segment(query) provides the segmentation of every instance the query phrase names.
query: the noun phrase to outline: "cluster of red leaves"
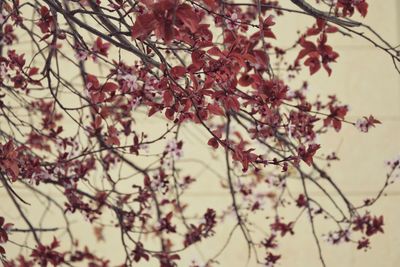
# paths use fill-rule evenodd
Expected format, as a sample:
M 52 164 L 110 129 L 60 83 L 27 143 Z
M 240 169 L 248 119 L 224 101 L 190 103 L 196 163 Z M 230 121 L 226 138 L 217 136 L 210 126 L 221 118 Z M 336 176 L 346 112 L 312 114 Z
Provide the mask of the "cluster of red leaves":
M 22 148 L 16 148 L 12 140 L 11 140 L 6 143 L 7 144 L 2 145 L 0 142 L 0 169 L 6 173 L 6 174 L 10 175 L 13 181 L 16 181 L 18 177 L 20 172 L 20 168 L 18 162 L 19 162 L 18 157 L 19 159 L 19 152 Z
M 274 234 L 272 234 L 262 242 L 261 243 L 262 246 L 266 249 L 267 253 L 266 252 L 265 262 L 267 266 L 275 266 L 276 263 L 281 259 L 281 255 L 277 255 L 271 252 L 271 250 L 273 250 L 277 248 L 278 246 L 277 236 Z
M 308 205 L 308 200 L 304 194 L 300 194 L 296 200 L 296 206 L 300 208 L 307 207 Z
M 355 10 L 357 10 L 364 18 L 367 14 L 368 10 L 368 5 L 367 0 L 339 0 L 336 2 L 336 6 L 335 13 L 344 17 L 351 16 L 353 15 Z
M 304 146 L 300 146 L 298 149 L 298 154 L 301 159 L 308 165 L 310 166 L 313 162 L 313 158 L 316 152 L 320 147 L 320 145 L 318 144 L 310 144 L 307 148 L 307 150 Z
M 159 253 L 154 255 L 154 257 L 158 258 L 160 262 L 160 267 L 172 267 L 177 266 L 175 262 L 175 261 L 180 259 L 180 257 L 178 254 L 166 253 Z M 137 242 L 135 248 L 131 253 L 135 262 L 137 262 L 141 261 L 141 259 L 148 261 L 150 258 L 149 254 L 146 252 L 141 242 Z
M 265 262 L 267 265 L 268 266 L 275 266 L 275 265 L 278 261 L 279 260 L 281 259 L 281 255 L 276 255 L 270 252 L 268 252 L 266 257 L 265 258 Z
M 39 21 L 37 23 L 37 27 L 38 25 L 42 33 L 48 33 L 53 30 L 52 29 L 54 26 L 54 19 L 50 12 L 50 10 L 45 6 L 41 6 L 40 9 L 40 15 L 41 17 Z
M 6 24 L 4 27 L 3 31 L 4 31 L 0 37 L 0 41 L 4 42 L 7 45 L 12 45 L 16 40 L 17 42 L 17 37 L 15 33 L 14 34 L 14 29 L 12 25 L 10 24 Z
M 324 126 L 328 126 L 332 125 L 335 130 L 338 131 L 340 130 L 342 126 L 342 122 L 346 115 L 348 111 L 348 107 L 345 105 L 339 106 L 341 105 L 335 105 L 331 104 L 329 107 L 330 111 L 330 113 L 327 118 L 324 119 Z
M 150 257 L 145 251 L 142 243 L 141 242 L 137 242 L 135 248 L 131 253 L 135 262 L 139 262 L 142 258 L 146 260 L 147 262 L 150 258 Z
M 189 231 L 185 236 L 184 245 L 188 246 L 196 242 L 201 241 L 202 238 L 205 238 L 213 234 L 213 230 L 217 222 L 216 221 L 216 214 L 214 210 L 212 209 L 208 209 L 206 213 L 204 214 L 203 219 L 204 217 L 204 222 L 203 222 L 197 226 L 196 226 L 192 224 L 191 223 Z
M 305 66 L 309 67 L 310 73 L 311 75 L 317 72 L 321 68 L 321 64 L 330 76 L 332 72 L 329 63 L 335 62 L 339 55 L 337 52 L 333 51 L 333 48 L 327 44 L 327 33 L 334 33 L 338 31 L 336 27 L 328 25 L 325 21 L 321 19 L 317 19 L 317 23 L 311 28 L 307 30 L 306 35 L 300 38 L 299 43 L 303 49 L 299 53 L 296 59 L 295 64 L 299 64 L 297 63 L 306 56 L 307 58 L 304 62 Z M 307 41 L 306 38 L 315 35 L 319 35 L 317 42 Z
M 55 250 L 60 246 L 59 242 L 55 237 L 50 245 L 48 245 L 38 244 L 31 254 L 32 259 L 39 265 L 42 266 L 47 266 L 49 262 L 51 264 L 54 266 L 58 266 L 64 262 L 64 253 L 61 253 Z
M 106 57 L 108 56 L 108 52 L 110 48 L 110 43 L 106 42 L 103 42 L 103 41 L 99 36 L 94 43 L 92 47 L 92 50 L 94 54 L 98 54 L 102 55 Z
M 112 82 L 107 82 L 102 85 L 100 85 L 100 83 L 96 76 L 88 74 L 86 77 L 86 87 L 91 100 L 94 104 L 99 103 L 110 101 L 111 101 L 113 96 L 114 96 L 118 87 L 118 85 Z
M 41 125 L 43 130 L 49 135 L 50 139 L 57 137 L 63 130 L 63 127 L 59 125 L 63 117 L 63 115 L 55 110 L 55 101 L 48 101 L 41 99 L 36 101 L 32 101 L 29 110 L 32 112 L 39 113 L 41 118 Z
M 316 134 L 314 130 L 314 124 L 320 119 L 315 116 L 311 114 L 304 112 L 299 112 L 294 110 L 290 112 L 289 116 L 289 120 L 290 126 L 288 127 L 288 131 L 290 135 L 294 138 L 308 137 L 307 138 L 307 140 L 315 140 Z M 297 125 L 293 128 L 292 125 Z
M 25 89 L 29 84 L 34 85 L 41 85 L 40 81 L 31 77 L 37 74 L 39 69 L 35 67 L 25 67 L 26 61 L 23 54 L 17 54 L 15 50 L 7 50 L 7 57 L 0 56 L 0 63 L 2 67 L 2 72 L 0 76 L 0 84 L 4 84 L 5 80 L 10 80 L 13 84 L 13 88 L 18 88 Z
M 0 169 L 15 181 L 19 177 L 29 177 L 37 185 L 42 182 L 62 187 L 65 198 L 65 212 L 81 212 L 91 222 L 97 220 L 106 208 L 116 213 L 118 220 L 114 225 L 121 228 L 123 235 L 140 227 L 155 233 L 158 237 L 176 233 L 183 235 L 184 248 L 213 235 L 217 221 L 216 212 L 209 208 L 199 224 L 190 224 L 186 232 L 180 232 L 175 212 L 182 212 L 187 206 L 179 204 L 175 196 L 169 199 L 172 167 L 165 164 L 169 156 L 180 155 L 183 143 L 177 141 L 175 149 L 165 149 L 158 160 L 160 167 L 150 168 L 155 173 L 147 173 L 148 169 L 133 168 L 144 176 L 143 186 L 135 184 L 133 194 L 118 194 L 115 182 L 109 173 L 121 160 L 118 154 L 125 140 L 133 140 L 133 144 L 127 146 L 132 154 L 139 156 L 147 135 L 132 131 L 135 122 L 131 112 L 139 105 L 148 107 L 149 117 L 159 112 L 176 125 L 191 122 L 204 126 L 209 134 L 208 146 L 225 149 L 233 162 L 232 171 L 237 167 L 257 178 L 252 183 L 240 184 L 237 193 L 250 200 L 249 209 L 253 213 L 261 209 L 263 196 L 272 200 L 277 197 L 274 192 L 255 197 L 255 188 L 263 179 L 260 167 L 271 163 L 281 167 L 278 171 L 287 172 L 290 162 L 298 166 L 301 159 L 309 166 L 313 165 L 315 156 L 320 147 L 314 140 L 327 126 L 340 131 L 348 111 L 348 106 L 339 104 L 335 97 L 331 97 L 327 104 L 309 102 L 303 91 L 307 85 L 299 90 L 290 89 L 286 81 L 273 74 L 271 54 L 284 63 L 285 50 L 267 41 L 278 37 L 273 30 L 275 23 L 272 12 L 282 16 L 278 1 L 262 0 L 260 10 L 253 4 L 246 9 L 232 5 L 223 5 L 224 14 L 214 13 L 221 8 L 222 1 L 211 0 L 182 2 L 173 0 L 141 0 L 132 8 L 122 0 L 108 2 L 110 17 L 116 13 L 136 16 L 128 32 L 136 43 L 144 43 L 143 56 L 161 61 L 158 71 L 145 62 L 136 62 L 131 66 L 121 61 L 107 60 L 112 66 L 104 81 L 98 76 L 82 72 L 86 87 L 82 99 L 90 103 L 87 126 L 83 115 L 79 118 L 91 146 L 96 143 L 101 149 L 93 153 L 92 147 L 82 147 L 72 138 L 63 138 L 62 116 L 55 101 L 31 101 L 28 110 L 41 118 L 40 133 L 33 129 L 27 136 L 26 146 L 15 147 L 12 141 L 0 146 Z M 339 56 L 328 43 L 328 35 L 339 30 L 321 18 L 303 34 L 296 44 L 302 47 L 293 65 L 287 71 L 300 69 L 300 60 L 314 74 L 323 67 L 331 76 L 331 65 Z M 60 243 L 56 239 L 48 246 L 40 244 L 31 253 L 33 261 L 26 261 L 22 256 L 18 259 L 20 266 L 32 266 L 37 263 L 43 266 L 88 260 L 91 267 L 108 265 L 108 261 L 101 259 L 87 249 L 66 253 L 57 252 Z M 32 76 L 39 74 L 39 69 L 26 64 L 25 56 L 9 48 L 6 57 L 0 57 L 2 84 L 10 80 L 14 89 L 25 89 L 30 85 L 41 85 Z M 60 40 L 60 45 L 53 40 L 49 49 L 60 48 L 67 35 L 57 29 L 55 10 L 42 5 L 38 10 L 39 19 L 35 21 L 43 36 L 41 42 L 52 36 Z M 282 258 L 273 251 L 277 246 L 277 237 L 294 233 L 294 222 L 285 223 L 278 217 L 270 226 L 273 234 L 259 243 L 266 249 L 265 262 L 270 267 Z M 133 242 L 135 246 L 130 255 L 135 262 L 156 257 L 162 267 L 176 266 L 179 255 L 165 252 L 175 245 L 166 237 L 162 242 L 168 248 L 163 252 L 149 252 L 140 241 Z M 108 56 L 112 45 L 98 36 L 92 45 L 81 44 L 80 38 L 75 38 L 73 47 L 82 63 L 91 55 L 94 62 L 99 65 Z M 101 161 L 105 179 L 113 185 L 113 191 L 98 190 L 91 196 L 78 188 L 97 167 L 96 161 Z M 370 236 L 383 231 L 383 217 L 373 217 L 368 214 L 353 220 L 354 230 Z M 337 0 L 335 13 L 345 17 L 353 15 L 355 9 L 365 17 L 368 6 L 365 0 Z M 292 151 L 295 155 L 268 160 L 256 152 L 255 145 L 249 139 L 256 139 L 271 145 L 271 150 Z M 4 24 L 2 39 L 8 46 L 16 41 L 15 26 L 24 19 L 18 15 L 16 7 L 7 8 L 16 25 Z M 227 131 L 226 117 L 232 120 L 251 122 L 248 131 L 251 137 L 247 139 L 237 131 Z M 175 53 L 183 53 L 189 62 L 169 64 L 168 56 Z M 294 203 L 301 209 L 310 208 L 310 199 L 301 193 Z M 54 162 L 43 164 L 43 159 L 33 155 L 35 150 L 56 156 Z M 223 45 L 217 44 L 208 24 L 221 28 Z M 364 118 L 360 127 L 367 130 L 380 122 L 371 116 Z M 196 179 L 186 175 L 182 182 L 174 184 L 182 191 Z M 7 224 L 3 226 L 4 219 L 0 218 L 0 243 L 7 239 Z M 156 221 L 151 212 L 155 202 L 161 207 Z M 358 242 L 358 248 L 366 248 L 370 241 L 366 237 Z M 93 3 L 81 0 L 81 6 L 100 5 L 101 1 Z M 276 182 L 268 182 L 268 185 L 283 187 L 281 178 Z M 44 76 L 51 65 L 51 56 L 48 64 L 42 72 Z M 321 121 L 323 130 L 315 130 L 316 123 Z M 133 202 L 138 209 L 124 209 Z M 249 26 L 256 27 L 255 33 L 249 34 Z M 172 211 L 163 210 L 168 205 L 173 206 Z M 345 237 L 345 233 L 339 233 L 339 241 Z M 281 134 L 286 134 L 288 139 L 280 138 Z M 216 117 L 224 122 L 216 124 Z M 29 90 L 19 90 L 23 93 L 29 94 Z M 0 108 L 6 105 L 0 99 Z M 19 1 L 13 1 L 15 6 L 19 6 Z M 322 213 L 320 208 L 314 214 Z M 294 140 L 292 145 L 286 143 Z M 16 266 L 10 262 L 8 266 Z
M 155 254 L 154 257 L 158 258 L 160 265 L 160 267 L 173 267 L 177 266 L 177 265 L 176 261 L 180 259 L 180 257 L 178 254 L 166 253 L 158 253 L 160 254 Z
M 157 228 L 157 231 L 161 232 L 165 231 L 167 233 L 175 233 L 176 231 L 176 226 L 171 224 L 173 223 L 171 221 L 172 219 L 174 214 L 172 213 L 174 212 L 170 212 L 162 218 L 161 219 Z
M 238 143 L 233 145 L 233 151 L 232 158 L 233 160 L 241 163 L 242 165 L 242 171 L 245 172 L 248 170 L 249 166 L 250 165 L 254 163 L 260 157 L 252 151 L 256 150 L 252 148 L 245 149 L 249 144 L 248 142 L 244 140 L 238 132 L 235 132 L 235 135 L 239 137 L 239 141 Z
M 11 223 L 5 223 L 5 221 L 4 217 L 0 216 L 0 244 L 2 244 L 7 242 L 8 240 L 8 231 L 12 228 L 13 224 Z M 0 245 L 0 256 L 6 253 L 5 248 Z
M 74 264 L 79 263 L 81 263 L 86 260 L 87 262 L 87 266 L 90 267 L 108 267 L 109 265 L 109 260 L 106 260 L 99 257 L 92 251 L 90 251 L 88 247 L 84 247 L 83 250 L 78 250 L 74 251 L 72 255 L 69 256 L 69 261 Z
M 378 233 L 384 233 L 383 226 L 384 224 L 384 220 L 383 216 L 376 217 L 367 212 L 365 215 L 356 217 L 353 222 L 353 229 L 354 231 L 358 231 L 366 235 L 367 236 L 362 238 L 362 239 L 358 241 L 358 245 L 357 248 L 360 249 L 367 249 L 369 246 L 369 238 L 366 238 L 372 236 Z
M 83 249 L 79 249 L 77 241 L 74 245 L 77 247 L 74 251 L 62 252 L 56 250 L 60 248 L 60 244 L 58 240 L 54 238 L 52 242 L 48 245 L 38 244 L 31 254 L 31 260 L 26 259 L 24 256 L 20 255 L 17 259 L 13 260 L 8 260 L 3 262 L 5 267 L 23 267 L 46 266 L 50 265 L 55 267 L 67 265 L 72 266 L 83 265 L 91 267 L 109 267 L 109 260 L 103 259 L 99 257 L 92 251 L 90 251 L 88 247 L 84 247 Z
M 293 235 L 294 233 L 293 229 L 294 223 L 294 222 L 285 223 L 283 222 L 278 218 L 277 218 L 274 223 L 271 224 L 270 227 L 274 232 L 279 233 L 282 237 L 289 233 Z
M 366 234 L 367 236 L 371 236 L 378 233 L 379 232 L 383 233 L 384 232 L 382 226 L 384 225 L 383 216 L 378 216 L 380 217 L 373 216 L 368 213 L 366 213 L 366 214 L 362 216 L 358 216 L 354 221 L 354 226 L 353 230 L 355 231 L 359 231 Z
M 187 4 L 181 4 L 177 5 L 175 1 L 171 0 L 163 0 L 159 1 L 147 0 L 142 0 L 141 2 L 147 9 L 146 13 L 138 15 L 135 24 L 132 26 L 131 33 L 132 38 L 138 38 L 145 39 L 154 31 L 156 37 L 162 39 L 168 43 L 172 41 L 178 35 L 176 27 L 181 28 L 188 28 L 193 33 L 197 32 L 199 25 L 201 19 L 192 7 Z
M 7 261 L 4 262 L 4 267 L 33 267 L 35 266 L 35 262 L 32 260 L 30 260 L 25 257 L 21 255 L 20 255 L 15 259 Z

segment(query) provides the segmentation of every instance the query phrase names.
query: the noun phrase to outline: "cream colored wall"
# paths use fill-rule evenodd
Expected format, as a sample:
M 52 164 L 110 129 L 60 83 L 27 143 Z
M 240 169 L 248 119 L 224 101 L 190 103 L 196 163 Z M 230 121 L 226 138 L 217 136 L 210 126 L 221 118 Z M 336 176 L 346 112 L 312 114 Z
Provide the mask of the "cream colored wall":
M 332 44 L 340 54 L 337 64 L 333 64 L 333 76 L 328 79 L 325 72 L 321 71 L 311 78 L 311 93 L 325 95 L 333 92 L 344 102 L 351 106 L 350 118 L 354 120 L 362 116 L 372 114 L 384 123 L 367 134 L 360 133 L 353 127 L 345 126 L 341 134 L 330 134 L 320 140 L 323 146 L 336 149 L 341 161 L 333 165 L 331 173 L 346 194 L 359 203 L 365 198 L 374 196 L 380 185 L 384 183 L 386 171 L 383 161 L 391 158 L 400 153 L 400 77 L 396 72 L 389 57 L 356 36 L 352 39 L 342 37 L 335 39 Z M 354 244 L 335 246 L 322 242 L 323 252 L 328 266 L 381 267 L 400 267 L 400 212 L 399 208 L 400 184 L 392 185 L 385 196 L 374 206 L 373 211 L 385 214 L 385 234 L 374 237 L 371 250 L 367 253 L 356 250 Z M 280 251 L 284 257 L 279 267 L 309 267 L 320 266 L 315 245 L 307 217 L 303 217 L 295 228 L 296 236 L 282 240 Z M 218 187 L 219 181 L 212 172 L 203 172 L 203 166 L 192 164 L 187 165 L 193 174 L 199 173 L 199 186 L 183 199 L 194 204 L 189 212 L 201 214 L 209 205 L 217 209 L 228 206 L 230 199 L 226 192 Z M 392 43 L 400 43 L 400 0 L 386 0 L 384 1 L 370 1 L 370 10 L 366 23 L 370 24 L 388 40 Z M 106 233 L 106 243 L 95 243 L 90 223 L 74 225 L 84 241 L 100 254 L 115 260 L 120 260 L 123 256 L 118 234 L 114 232 Z M 222 246 L 234 224 L 233 217 L 218 227 L 219 234 L 184 253 L 184 258 L 179 266 L 185 266 L 193 258 L 200 259 L 212 255 Z M 245 266 L 247 261 L 246 246 L 240 232 L 236 231 L 231 243 L 219 259 L 221 266 Z M 190 157 L 213 158 L 208 149 L 199 145 L 199 140 L 208 140 L 197 126 L 182 131 L 186 142 L 185 156 Z M 294 24 L 310 25 L 312 20 L 295 16 L 287 16 L 282 22 L 277 24 L 277 32 L 292 28 Z M 45 207 L 37 201 L 34 195 L 23 193 L 23 197 L 33 204 L 25 209 L 34 220 L 39 220 L 41 212 Z M 12 204 L 7 201 L 2 190 L 0 196 L 1 202 L 0 211 L 9 217 L 17 219 Z M 217 159 L 206 162 L 223 176 L 225 167 Z M 46 226 L 54 226 L 61 218 L 59 213 L 51 213 L 52 220 L 46 222 Z M 152 121 L 144 121 L 140 124 L 147 129 L 155 129 L 159 127 Z M 7 249 L 10 255 L 18 253 L 17 246 L 9 245 Z M 317 226 L 320 233 L 328 226 L 322 222 Z M 260 217 L 260 227 L 268 231 L 268 226 Z M 82 218 L 78 215 L 67 215 L 79 222 Z M 21 236 L 15 235 L 15 240 L 22 241 Z M 249 262 L 248 266 L 255 266 L 254 260 Z M 314 191 L 309 194 L 318 197 Z M 153 261 L 147 266 L 155 266 Z M 288 42 L 283 39 L 282 43 Z

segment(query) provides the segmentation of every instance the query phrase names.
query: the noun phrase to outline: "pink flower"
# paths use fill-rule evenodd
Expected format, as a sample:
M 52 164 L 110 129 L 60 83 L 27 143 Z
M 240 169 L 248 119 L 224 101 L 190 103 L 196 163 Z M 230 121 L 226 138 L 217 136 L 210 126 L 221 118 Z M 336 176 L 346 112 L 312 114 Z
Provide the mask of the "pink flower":
M 241 22 L 241 21 L 238 17 L 237 13 L 233 13 L 230 17 L 230 19 L 225 19 L 225 24 L 226 22 L 227 27 L 229 30 L 233 30 L 239 27 Z
M 355 127 L 356 125 L 356 128 L 362 132 L 368 132 L 368 130 L 367 121 L 364 119 L 358 119 L 356 122 Z
M 166 152 L 171 155 L 174 159 L 178 159 L 182 157 L 183 156 L 182 145 L 182 141 L 178 142 L 177 141 L 176 139 L 171 139 L 167 144 L 166 148 Z
M 380 124 L 381 122 L 373 117 L 371 114 L 369 117 L 364 117 L 360 119 L 357 120 L 355 124 L 355 127 L 362 132 L 368 132 L 368 131 L 371 127 L 375 127 L 375 124 Z
M 88 52 L 82 49 L 77 49 L 75 52 L 75 58 L 80 61 L 85 61 L 88 57 Z

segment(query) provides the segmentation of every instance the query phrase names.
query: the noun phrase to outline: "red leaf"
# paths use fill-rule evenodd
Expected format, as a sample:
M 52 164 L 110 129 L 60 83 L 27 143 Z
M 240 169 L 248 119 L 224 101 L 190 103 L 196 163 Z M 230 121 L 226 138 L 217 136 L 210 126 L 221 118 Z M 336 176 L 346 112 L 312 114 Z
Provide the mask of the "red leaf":
M 269 61 L 269 57 L 264 51 L 258 50 L 254 50 L 253 52 L 257 63 L 263 67 L 263 68 L 267 68 L 268 66 Z
M 146 38 L 155 28 L 157 21 L 155 20 L 155 16 L 151 13 L 147 13 L 139 16 L 137 18 L 134 24 L 131 29 L 131 37 L 135 39 L 138 38 Z
M 252 84 L 254 80 L 250 75 L 246 74 L 245 74 L 241 76 L 238 82 L 240 83 L 238 84 L 245 87 L 248 86 Z
M 360 3 L 356 4 L 356 7 L 360 14 L 364 17 L 367 15 L 368 9 L 368 3 L 364 1 L 365 2 L 358 2 Z
M 15 181 L 18 177 L 19 173 L 19 168 L 17 162 L 13 160 L 4 160 L 3 162 L 9 173 L 12 177 L 13 179 L 11 180 Z
M 160 108 L 156 106 L 152 106 L 149 111 L 148 116 L 150 117 L 160 110 Z
M 209 54 L 215 56 L 221 57 L 225 57 L 225 56 L 221 50 L 217 47 L 213 47 L 206 52 Z
M 264 20 L 263 25 L 265 27 L 270 27 L 274 25 L 275 25 L 275 24 L 274 20 L 273 22 L 274 16 L 270 15 Z
M 173 102 L 174 98 L 174 97 L 170 90 L 165 90 L 167 91 L 164 91 L 163 97 L 163 101 L 165 106 L 171 106 Z
M 178 8 L 176 12 L 176 15 L 183 23 L 186 26 L 190 29 L 192 33 L 196 32 L 198 28 L 200 20 L 197 15 L 194 11 L 192 7 L 186 4 L 181 4 Z
M 313 162 L 313 157 L 318 149 L 320 148 L 320 145 L 316 144 L 312 144 L 308 146 L 307 151 L 304 146 L 301 146 L 298 150 L 299 155 L 304 162 L 308 165 L 310 166 Z
M 8 240 L 8 236 L 6 231 L 2 229 L 0 229 L 0 243 L 6 243 Z
M 102 123 L 102 119 L 101 116 L 97 115 L 94 122 L 94 127 L 95 129 L 99 129 Z
M 318 71 L 321 67 L 321 65 L 319 59 L 316 57 L 314 57 L 310 56 L 304 63 L 304 65 L 309 67 L 310 71 L 311 76 L 312 75 Z
M 111 82 L 107 82 L 102 86 L 102 90 L 106 92 L 115 92 L 117 90 L 118 86 L 117 84 Z
M 215 8 L 218 7 L 218 1 L 214 0 L 203 0 L 204 3 L 211 8 Z
M 86 77 L 86 85 L 89 91 L 90 90 L 94 90 L 98 89 L 100 84 L 99 83 L 98 79 L 94 75 L 88 74 Z
M 175 111 L 171 108 L 168 108 L 167 110 L 166 108 L 165 115 L 169 120 L 173 120 L 174 118 Z
M 51 242 L 50 246 L 52 249 L 59 247 L 60 244 L 58 240 L 54 237 L 52 243 Z
M 34 67 L 30 68 L 30 69 L 28 73 L 28 76 L 32 76 L 38 73 L 39 69 L 35 67 Z
M 113 126 L 109 126 L 108 129 L 108 135 L 109 135 L 106 141 L 107 144 L 113 146 L 113 145 L 120 146 L 120 142 L 117 135 L 117 129 Z
M 192 64 L 188 67 L 189 72 L 193 73 L 201 69 L 204 65 L 205 64 L 204 57 L 205 52 L 201 50 L 196 50 L 191 53 Z
M 335 118 L 332 119 L 332 124 L 335 130 L 338 132 L 340 131 L 342 124 L 343 123 L 339 120 Z
M 236 112 L 238 112 L 240 108 L 240 104 L 237 98 L 238 97 L 232 96 L 228 96 L 226 99 L 226 101 L 224 103 L 226 109 L 231 109 Z
M 173 255 L 169 256 L 169 259 L 172 260 L 179 260 L 180 258 L 181 257 L 177 254 L 171 254 Z
M 211 104 L 209 103 L 207 107 L 207 108 L 211 113 L 215 115 L 224 116 L 225 114 L 223 110 L 217 103 Z
M 110 47 L 110 43 L 103 42 L 103 40 L 99 37 L 98 37 L 95 42 L 93 46 L 93 51 L 98 53 L 107 57 L 108 55 L 108 51 Z
M 173 78 L 178 78 L 184 76 L 186 73 L 186 68 L 182 66 L 176 66 L 172 68 L 171 67 L 170 73 L 175 77 Z
M 174 29 L 171 25 L 171 21 L 165 19 L 163 20 L 158 22 L 155 29 L 155 33 L 157 37 L 164 39 L 165 43 L 169 43 L 173 40 L 174 36 Z

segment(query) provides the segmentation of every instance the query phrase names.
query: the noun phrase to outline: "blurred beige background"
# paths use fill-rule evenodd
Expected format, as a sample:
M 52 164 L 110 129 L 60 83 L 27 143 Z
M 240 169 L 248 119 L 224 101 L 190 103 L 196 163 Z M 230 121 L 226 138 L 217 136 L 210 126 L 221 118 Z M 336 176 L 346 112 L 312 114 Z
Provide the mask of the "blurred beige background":
M 335 148 L 341 161 L 334 164 L 331 173 L 346 194 L 357 203 L 368 197 L 373 197 L 384 182 L 387 170 L 383 160 L 391 159 L 400 153 L 400 77 L 393 67 L 391 59 L 384 53 L 358 37 L 351 38 L 339 36 L 329 43 L 341 54 L 337 64 L 332 64 L 333 74 L 329 79 L 324 71 L 319 72 L 310 79 L 311 94 L 320 95 L 336 94 L 342 102 L 350 105 L 351 109 L 349 119 L 354 120 L 365 115 L 372 114 L 384 123 L 367 134 L 360 133 L 353 127 L 345 126 L 340 134 L 331 133 L 319 140 L 324 147 Z M 354 244 L 334 246 L 322 241 L 323 253 L 328 266 L 381 267 L 400 267 L 400 182 L 388 188 L 387 196 L 379 200 L 373 208 L 374 212 L 385 215 L 385 234 L 372 238 L 372 249 L 366 252 L 356 250 Z M 321 265 L 318 259 L 317 250 L 311 232 L 307 217 L 303 216 L 295 228 L 296 236 L 283 239 L 279 251 L 284 257 L 278 266 L 287 267 L 315 267 Z M 204 171 L 204 166 L 192 164 L 188 166 L 193 174 L 198 174 L 199 185 L 184 197 L 184 201 L 195 203 L 189 212 L 202 214 L 209 205 L 216 209 L 227 206 L 230 200 L 228 193 L 218 187 L 219 181 L 214 172 Z M 365 22 L 373 27 L 392 44 L 400 44 L 400 0 L 375 1 L 371 0 L 368 17 Z M 105 232 L 106 242 L 96 243 L 92 233 L 92 226 L 88 223 L 81 223 L 77 229 L 87 244 L 101 255 L 108 257 L 116 263 L 120 263 L 124 256 L 118 235 L 114 232 Z M 184 257 L 178 266 L 188 266 L 191 259 L 201 260 L 213 255 L 222 246 L 234 224 L 233 218 L 217 228 L 220 233 L 196 247 L 191 248 L 184 253 Z M 246 246 L 240 231 L 236 231 L 233 240 L 219 259 L 221 266 L 246 266 L 247 258 Z M 185 156 L 189 157 L 212 158 L 217 156 L 209 152 L 207 147 L 199 146 L 199 139 L 203 142 L 208 139 L 198 127 L 183 130 L 185 142 Z M 314 20 L 304 17 L 288 15 L 278 21 L 274 32 L 296 30 L 292 25 L 311 25 Z M 16 218 L 13 208 L 2 191 L 0 197 L 1 202 L 0 211 L 11 218 Z M 32 202 L 33 206 L 27 209 L 31 217 L 39 220 L 40 213 L 33 210 L 44 208 L 33 195 L 22 196 Z M 223 176 L 225 168 L 218 159 L 209 161 L 209 165 Z M 142 121 L 141 127 L 152 130 L 159 127 L 152 121 Z M 18 248 L 9 244 L 7 250 L 10 256 L 20 252 Z M 59 213 L 50 213 L 54 222 L 61 220 Z M 319 234 L 324 233 L 325 226 L 323 222 L 317 226 Z M 283 39 L 277 40 L 283 44 L 293 40 L 288 31 L 288 40 Z M 75 222 L 83 219 L 79 215 L 70 215 Z M 147 265 L 141 263 L 137 266 L 156 266 L 155 261 Z M 253 260 L 247 266 L 256 266 Z M 21 236 L 15 235 L 15 239 L 22 240 Z M 309 194 L 318 197 L 317 193 L 312 192 Z M 260 225 L 267 230 L 269 225 Z M 53 222 L 48 221 L 49 227 Z

